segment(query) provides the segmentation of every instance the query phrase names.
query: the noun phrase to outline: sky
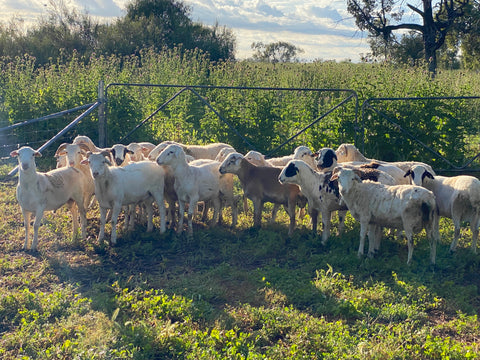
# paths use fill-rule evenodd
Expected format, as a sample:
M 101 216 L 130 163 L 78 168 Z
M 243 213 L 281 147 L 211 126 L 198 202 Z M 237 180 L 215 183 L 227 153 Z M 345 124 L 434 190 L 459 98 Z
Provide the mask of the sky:
M 245 59 L 252 56 L 251 43 L 256 42 L 270 43 L 285 41 L 305 50 L 297 55 L 302 61 L 327 60 L 359 62 L 362 54 L 369 53 L 367 34 L 360 32 L 355 25 L 354 21 L 346 9 L 346 0 L 305 0 L 301 1 L 289 0 L 183 0 L 184 4 L 191 7 L 190 17 L 193 21 L 208 25 L 218 24 L 232 30 L 236 39 L 236 59 Z M 41 16 L 46 16 L 49 0 L 0 0 L 0 21 L 7 22 L 14 17 L 23 19 L 25 26 L 35 22 Z M 68 7 L 75 7 L 102 21 L 111 21 L 125 14 L 125 5 L 128 0 L 63 0 Z

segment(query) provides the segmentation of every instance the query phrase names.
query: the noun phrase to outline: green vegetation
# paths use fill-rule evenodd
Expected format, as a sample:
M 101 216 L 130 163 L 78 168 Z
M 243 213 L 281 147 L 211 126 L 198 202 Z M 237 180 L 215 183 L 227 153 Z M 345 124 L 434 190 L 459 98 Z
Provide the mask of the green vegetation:
M 379 255 L 372 259 L 357 259 L 359 226 L 348 217 L 346 234 L 332 237 L 325 247 L 309 229 L 309 218 L 301 219 L 291 239 L 287 235 L 287 216 L 281 211 L 276 224 L 266 224 L 272 207 L 265 210 L 263 229 L 252 230 L 252 210 L 240 216 L 237 230 L 223 226 L 209 230 L 198 218 L 193 240 L 170 232 L 146 234 L 141 225 L 132 233 L 121 233 L 117 247 L 98 245 L 98 209 L 89 210 L 88 238 L 78 243 L 72 242 L 70 216 L 64 209 L 46 215 L 40 231 L 39 253 L 22 252 L 24 232 L 22 215 L 15 198 L 15 180 L 5 176 L 14 167 L 9 163 L 0 166 L 0 357 L 7 359 L 305 359 L 472 359 L 479 358 L 479 256 L 471 253 L 469 235 L 465 229 L 456 254 L 447 251 L 454 232 L 450 221 L 442 221 L 436 267 L 429 266 L 429 244 L 422 233 L 417 238 L 411 266 L 406 266 L 406 243 L 386 233 Z M 141 61 L 136 57 L 95 57 L 88 64 L 76 59 L 35 69 L 33 60 L 26 57 L 0 63 L 0 122 L 2 126 L 95 101 L 98 81 L 226 86 L 353 89 L 358 95 L 360 104 L 372 97 L 438 96 L 472 96 L 478 94 L 478 74 L 471 72 L 440 72 L 433 82 L 422 69 L 397 68 L 386 65 L 319 62 L 310 64 L 269 64 L 242 62 L 210 63 L 200 50 L 185 52 L 174 49 L 160 52 L 144 50 Z M 341 99 L 341 95 L 257 90 L 203 89 L 199 90 L 236 128 L 264 151 L 269 151 Z M 389 102 L 382 108 L 450 158 L 460 162 L 478 151 L 478 117 L 475 101 L 453 99 L 406 105 Z M 157 142 L 166 139 L 194 142 L 226 141 L 243 151 L 248 147 L 222 123 L 196 97 L 183 93 L 129 139 Z M 174 88 L 109 88 L 108 118 L 110 142 L 116 142 L 177 92 Z M 354 141 L 354 105 L 349 105 L 332 113 L 281 151 L 286 153 L 299 143 L 316 148 Z M 394 147 L 399 157 L 433 160 L 412 142 L 402 142 L 397 127 L 387 128 L 374 113 L 365 118 L 366 156 L 377 157 Z M 19 142 L 45 139 L 44 131 L 64 126 L 64 120 L 53 120 L 33 134 L 23 128 L 14 134 Z M 86 134 L 96 139 L 97 120 L 94 114 L 79 125 L 74 134 Z M 52 168 L 52 157 L 45 153 L 40 167 Z
M 478 287 L 479 257 L 470 251 L 468 233 L 462 241 L 456 254 L 449 254 L 448 247 L 452 234 L 452 224 L 443 220 L 436 267 L 429 266 L 429 244 L 423 233 L 418 236 L 411 266 L 406 265 L 406 243 L 386 234 L 380 253 L 375 259 L 359 259 L 356 254 L 359 227 L 351 218 L 347 218 L 347 232 L 340 236 L 333 236 L 324 247 L 308 228 L 308 217 L 302 220 L 291 238 L 287 236 L 288 216 L 281 211 L 277 223 L 268 225 L 265 218 L 262 230 L 250 230 L 252 210 L 240 216 L 238 229 L 223 227 L 209 229 L 197 218 L 195 238 L 189 239 L 169 231 L 164 235 L 144 233 L 145 228 L 139 225 L 133 234 L 121 232 L 117 247 L 103 246 L 96 241 L 98 230 L 98 209 L 89 210 L 88 239 L 72 243 L 69 213 L 63 209 L 47 215 L 40 231 L 39 253 L 22 252 L 24 231 L 20 211 L 14 196 L 14 181 L 4 181 L 0 188 L 0 208 L 3 214 L 0 229 L 0 320 L 0 356 L 4 359 L 200 359 L 340 359 L 469 359 L 478 358 L 480 329 L 477 317 L 479 296 Z M 271 208 L 263 213 L 267 219 Z

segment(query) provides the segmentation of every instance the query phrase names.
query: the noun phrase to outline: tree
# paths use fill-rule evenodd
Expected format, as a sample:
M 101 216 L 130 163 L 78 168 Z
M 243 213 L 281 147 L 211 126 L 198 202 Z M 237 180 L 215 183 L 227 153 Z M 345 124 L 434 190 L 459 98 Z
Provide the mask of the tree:
M 304 50 L 293 45 L 287 42 L 280 41 L 275 43 L 265 44 L 262 42 L 256 42 L 252 43 L 251 48 L 256 51 L 253 55 L 253 59 L 259 61 L 267 61 L 273 63 L 279 63 L 290 62 L 295 61 L 298 53 L 303 53 Z
M 437 50 L 443 45 L 448 34 L 452 29 L 456 20 L 464 15 L 465 8 L 468 6 L 470 0 L 441 0 L 436 6 L 437 8 L 435 13 L 432 4 L 432 0 L 422 0 L 422 9 L 409 4 L 406 6 L 421 17 L 421 24 L 413 23 L 401 23 L 405 10 L 400 8 L 402 5 L 402 1 L 389 0 L 347 0 L 347 9 L 355 18 L 356 23 L 360 30 L 366 30 L 374 36 L 382 36 L 386 41 L 390 41 L 395 37 L 393 33 L 397 31 L 401 31 L 405 30 L 418 32 L 422 37 L 425 61 L 427 62 L 431 73 L 435 74 L 437 66 Z

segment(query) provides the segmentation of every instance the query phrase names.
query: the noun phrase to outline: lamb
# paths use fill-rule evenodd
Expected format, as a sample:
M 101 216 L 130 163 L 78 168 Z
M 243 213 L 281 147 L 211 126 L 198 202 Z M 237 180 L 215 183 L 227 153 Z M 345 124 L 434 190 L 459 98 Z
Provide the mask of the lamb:
M 209 159 L 214 160 L 218 154 L 220 150 L 226 147 L 233 148 L 232 146 L 224 143 L 213 143 L 205 145 L 186 145 L 173 141 L 165 141 L 157 145 L 150 153 L 148 158 L 153 161 L 154 161 L 165 148 L 169 145 L 174 144 L 180 146 L 184 151 L 187 156 L 190 156 L 194 159 Z
M 432 192 L 422 187 L 414 185 L 398 185 L 390 186 L 368 181 L 362 181 L 354 171 L 349 169 L 340 169 L 331 179 L 338 178 L 340 194 L 352 215 L 361 225 L 358 255 L 363 257 L 365 237 L 370 225 L 403 229 L 407 237 L 408 249 L 407 264 L 410 264 L 413 252 L 413 234 L 420 232 L 424 227 L 430 240 L 430 262 L 435 265 L 436 245 L 439 239 L 439 219 L 435 196 Z M 369 242 L 369 255 L 372 256 L 376 245 L 375 240 Z M 374 227 L 373 234 L 376 231 Z
M 336 166 L 346 167 L 354 169 L 360 169 L 360 171 L 369 171 L 365 169 L 375 169 L 391 175 L 397 185 L 404 184 L 409 184 L 409 181 L 404 176 L 406 172 L 397 167 L 388 163 L 381 163 L 374 161 L 368 163 L 358 162 L 358 161 L 338 163 L 336 152 L 330 148 L 323 148 L 317 151 L 317 168 L 322 171 L 332 171 Z
M 159 165 L 166 165 L 170 166 L 175 180 L 174 184 L 174 188 L 177 195 L 179 206 L 179 217 L 177 233 L 183 232 L 184 213 L 186 204 L 188 203 L 188 234 L 193 236 L 193 214 L 197 204 L 200 201 L 212 201 L 214 210 L 212 227 L 218 222 L 220 207 L 220 174 L 211 170 L 218 168 L 218 162 L 213 162 L 200 165 L 191 165 L 187 163 L 184 150 L 180 145 L 174 144 L 170 144 L 161 152 L 155 161 Z
M 113 159 L 114 163 L 112 163 L 116 166 L 124 166 L 132 162 L 131 158 L 131 154 L 135 153 L 126 146 L 127 145 L 119 144 L 114 144 L 110 149 L 111 155 Z
M 25 146 L 17 150 L 11 151 L 10 156 L 18 158 L 19 168 L 19 178 L 16 193 L 17 199 L 20 205 L 24 219 L 25 231 L 25 240 L 23 249 L 28 250 L 30 246 L 29 240 L 30 222 L 32 213 L 35 216 L 33 240 L 31 246 L 31 250 L 36 251 L 38 243 L 38 233 L 44 211 L 56 210 L 66 203 L 72 213 L 73 223 L 73 236 L 76 237 L 78 229 L 77 208 L 80 215 L 81 223 L 81 234 L 82 238 L 86 238 L 86 211 L 84 205 L 85 181 L 85 177 L 78 169 L 71 167 L 66 167 L 50 171 L 46 173 L 37 172 L 36 168 L 35 157 L 40 157 L 42 154 L 29 147 Z
M 278 181 L 278 177 L 282 169 L 275 167 L 268 167 L 256 166 L 252 164 L 242 155 L 238 153 L 230 153 L 220 166 L 219 170 L 221 174 L 232 173 L 237 175 L 241 183 L 245 196 L 253 202 L 254 210 L 254 227 L 260 227 L 264 202 L 271 202 L 275 204 L 280 204 L 284 206 L 290 218 L 290 222 L 288 234 L 291 235 L 295 227 L 295 208 L 297 199 L 300 193 L 300 189 L 297 185 L 289 184 L 282 184 Z
M 281 184 L 289 183 L 298 185 L 302 193 L 308 199 L 308 208 L 312 218 L 313 231 L 316 233 L 317 227 L 317 216 L 319 211 L 322 216 L 323 227 L 322 236 L 322 244 L 325 245 L 330 235 L 331 221 L 331 213 L 334 211 L 339 211 L 339 234 L 343 231 L 345 215 L 348 209 L 341 201 L 337 181 L 330 181 L 332 174 L 331 172 L 321 173 L 314 171 L 311 166 L 302 160 L 291 160 L 283 169 L 279 176 L 279 180 Z
M 473 252 L 476 253 L 480 222 L 480 181 L 476 178 L 472 176 L 462 175 L 450 177 L 440 176 L 435 176 L 428 171 L 424 166 L 416 165 L 411 168 L 405 175 L 416 185 L 422 186 L 430 190 L 435 194 L 439 211 L 441 216 L 449 218 L 453 220 L 454 228 L 454 238 L 451 243 L 450 247 L 450 251 L 455 251 L 458 243 L 462 221 L 466 221 L 470 223 L 470 229 L 472 233 L 472 242 L 471 247 Z
M 153 211 L 152 204 L 154 200 L 159 208 L 160 218 L 160 233 L 165 232 L 166 228 L 164 194 L 165 173 L 164 169 L 149 161 L 138 162 L 129 164 L 123 167 L 113 167 L 109 159 L 109 151 L 104 151 L 100 153 L 88 153 L 87 158 L 81 162 L 89 165 L 91 173 L 95 184 L 95 194 L 99 203 L 100 209 L 100 231 L 98 237 L 98 242 L 103 242 L 105 235 L 106 214 L 108 209 L 112 209 L 112 217 L 111 244 L 116 244 L 117 236 L 117 228 L 118 217 L 123 205 L 137 204 L 143 202 L 147 209 L 148 219 L 147 232 L 153 231 L 153 221 L 152 223 Z
M 406 172 L 414 165 L 421 165 L 425 167 L 431 174 L 435 175 L 435 173 L 431 166 L 422 162 L 414 161 L 403 161 L 389 162 L 373 159 L 369 159 L 364 156 L 353 144 L 342 144 L 336 149 L 337 160 L 339 163 L 348 162 L 356 162 L 369 163 L 373 161 L 382 164 L 389 164 L 397 167 Z
M 84 206 L 86 210 L 89 207 L 95 190 L 93 179 L 90 174 L 90 171 L 88 166 L 80 163 L 84 158 L 89 150 L 89 149 L 86 145 L 82 143 L 78 144 L 72 144 L 64 143 L 60 145 L 55 154 L 55 157 L 61 157 L 66 159 L 66 166 L 74 167 L 79 170 L 84 174 L 86 183 L 85 187 L 84 200 Z
M 312 169 L 316 170 L 316 166 L 315 159 L 316 154 L 311 151 L 311 149 L 306 146 L 298 146 L 294 151 L 294 153 L 293 158 L 297 160 L 302 160 L 309 165 Z

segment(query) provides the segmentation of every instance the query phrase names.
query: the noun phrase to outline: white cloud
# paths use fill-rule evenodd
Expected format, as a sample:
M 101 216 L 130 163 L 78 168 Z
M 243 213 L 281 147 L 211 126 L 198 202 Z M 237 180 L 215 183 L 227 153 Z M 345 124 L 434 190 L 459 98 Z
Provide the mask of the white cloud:
M 206 25 L 213 25 L 217 23 L 232 30 L 237 37 L 237 57 L 241 59 L 249 57 L 253 54 L 250 46 L 253 42 L 260 41 L 267 43 L 281 41 L 286 41 L 305 50 L 301 57 L 307 60 L 324 59 L 342 60 L 347 59 L 358 61 L 361 53 L 369 52 L 368 44 L 356 27 L 347 11 L 344 0 L 305 0 L 301 2 L 296 2 L 289 0 L 183 0 L 184 4 L 191 7 L 191 18 Z M 0 0 L 0 20 L 7 21 L 14 16 L 18 16 L 24 19 L 25 23 L 33 22 L 41 15 L 46 15 L 48 0 Z M 94 17 L 105 20 L 109 20 L 125 15 L 124 10 L 128 0 L 64 0 L 66 5 L 75 7 L 80 11 L 86 11 Z

